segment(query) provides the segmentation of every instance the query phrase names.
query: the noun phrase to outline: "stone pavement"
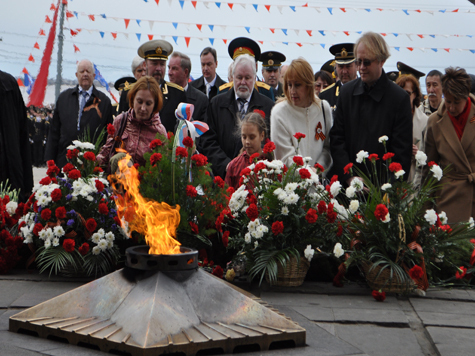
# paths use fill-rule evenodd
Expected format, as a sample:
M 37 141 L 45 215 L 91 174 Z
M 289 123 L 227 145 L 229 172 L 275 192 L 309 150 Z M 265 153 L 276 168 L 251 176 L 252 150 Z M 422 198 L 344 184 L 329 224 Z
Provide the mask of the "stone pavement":
M 425 297 L 413 296 L 406 297 L 389 294 L 385 302 L 376 302 L 371 295 L 371 291 L 368 287 L 354 283 L 348 284 L 341 288 L 334 287 L 329 283 L 305 282 L 302 286 L 290 288 L 248 285 L 247 289 L 306 329 L 306 347 L 259 352 L 249 352 L 248 355 L 304 356 L 309 355 L 327 356 L 352 355 L 418 356 L 427 355 L 456 356 L 475 355 L 475 290 L 449 289 L 430 289 Z M 9 317 L 23 310 L 87 283 L 87 280 L 76 280 L 40 275 L 36 272 L 29 273 L 24 270 L 17 270 L 6 276 L 0 276 L 0 355 L 4 356 L 37 355 L 71 356 L 80 355 L 107 355 L 106 353 L 86 348 L 8 331 L 9 325 Z

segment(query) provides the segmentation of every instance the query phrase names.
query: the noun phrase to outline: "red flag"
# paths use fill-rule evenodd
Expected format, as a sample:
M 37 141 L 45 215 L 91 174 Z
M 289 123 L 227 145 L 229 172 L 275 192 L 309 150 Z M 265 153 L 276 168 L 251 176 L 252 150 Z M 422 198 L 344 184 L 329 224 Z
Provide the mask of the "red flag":
M 312 37 L 312 30 L 306 30 L 306 31 L 310 37 L 311 35 Z
M 451 12 L 458 12 L 459 10 L 460 9 L 456 9 Z
M 24 86 L 23 82 L 19 77 L 17 80 L 17 83 L 19 87 L 23 87 Z
M 92 13 L 91 15 L 88 15 L 88 16 L 91 21 L 95 21 L 95 17 Z
M 266 9 L 270 12 L 270 5 L 264 5 Z
M 189 46 L 190 38 L 191 37 L 185 37 L 185 39 L 187 47 Z
M 227 44 L 227 39 L 223 39 L 224 44 Z
M 382 36 L 386 36 L 388 34 L 384 33 L 381 33 Z
M 71 11 L 67 11 L 66 13 L 66 17 L 69 18 L 74 17 L 74 15 Z
M 117 37 L 117 33 L 113 32 L 111 32 L 112 35 L 115 40 Z
M 273 33 L 275 33 L 275 28 L 270 28 L 270 31 Z
M 413 51 L 414 48 L 412 47 L 407 47 L 408 50 Z
M 416 12 L 421 13 L 421 10 L 417 9 L 419 10 L 415 10 Z
M 306 4 L 301 7 L 308 7 L 308 3 L 306 3 Z
M 341 8 L 340 7 L 341 11 L 346 13 L 346 9 L 345 8 Z
M 52 23 L 52 22 L 48 15 L 46 15 L 46 17 L 45 22 L 48 23 Z
M 80 49 L 74 44 L 73 43 L 74 49 L 75 54 L 76 52 L 80 52 Z
M 302 47 L 302 44 L 300 43 L 295 43 L 300 47 Z
M 423 38 L 425 37 L 421 34 L 416 35 L 421 38 Z
M 124 19 L 125 24 L 125 28 L 127 29 L 130 21 L 130 19 Z
M 263 45 L 264 43 L 264 41 L 257 41 Z
M 155 1 L 158 7 L 159 3 L 159 0 L 155 0 Z
M 34 48 L 39 49 L 40 49 L 38 42 L 36 42 L 34 46 Z
M 348 37 L 349 35 L 349 31 L 343 31 L 343 33 L 347 35 Z
M 28 70 L 24 67 L 22 71 L 22 73 L 27 74 L 29 74 Z
M 196 8 L 197 1 L 191 1 L 193 6 L 194 6 L 195 10 Z
M 50 7 L 50 11 L 51 10 L 55 11 L 56 9 L 55 5 L 52 3 Z
M 450 48 L 444 48 L 444 50 L 450 53 Z
M 34 58 L 30 53 L 29 59 L 28 57 L 28 61 L 35 62 Z
M 202 24 L 196 24 L 197 28 L 201 31 L 202 27 Z
M 233 5 L 233 3 L 228 3 L 228 5 L 232 11 Z
M 72 29 L 71 28 L 70 32 L 72 36 L 76 36 L 78 33 L 78 31 L 76 31 Z
M 154 35 L 150 34 L 148 36 L 149 40 L 153 40 Z
M 43 29 L 40 29 L 39 34 L 41 36 L 46 36 L 46 35 Z

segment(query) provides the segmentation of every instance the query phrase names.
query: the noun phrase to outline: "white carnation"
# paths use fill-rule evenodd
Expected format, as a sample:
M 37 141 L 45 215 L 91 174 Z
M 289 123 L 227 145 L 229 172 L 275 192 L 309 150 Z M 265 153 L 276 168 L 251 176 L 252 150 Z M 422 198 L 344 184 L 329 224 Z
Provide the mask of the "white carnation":
M 442 212 L 438 214 L 440 220 L 443 225 L 447 224 L 448 221 L 446 213 L 443 210 Z
M 359 201 L 357 200 L 351 200 L 350 204 L 349 205 L 349 211 L 353 214 L 358 210 L 359 206 Z
M 383 143 L 388 141 L 388 136 L 384 135 L 382 136 L 378 139 L 379 143 Z
M 381 188 L 382 191 L 386 191 L 392 187 L 393 186 L 389 183 L 386 183 L 382 185 Z
M 362 163 L 364 159 L 369 157 L 369 156 L 368 152 L 367 152 L 363 150 L 362 150 L 357 153 L 357 155 L 356 162 L 358 163 Z
M 384 223 L 389 223 L 391 219 L 390 218 L 390 213 L 388 212 L 384 219 L 381 221 Z
M 432 226 L 433 225 L 437 222 L 437 216 L 438 218 L 436 211 L 432 209 L 428 210 L 426 210 L 426 215 L 425 213 L 424 217 L 428 223 L 429 222 Z
M 7 212 L 11 215 L 14 215 L 16 210 L 18 206 L 17 202 L 11 201 L 10 202 L 6 204 L 6 208 Z
M 360 179 L 356 178 L 354 179 L 352 179 L 350 186 L 355 188 L 357 192 L 359 192 L 363 190 L 364 186 L 364 184 Z
M 350 187 L 346 188 L 346 196 L 350 199 L 354 197 L 356 192 L 356 190 L 354 186 L 348 186 Z
M 418 151 L 415 156 L 415 158 L 417 162 L 418 166 L 422 166 L 426 165 L 427 160 L 427 156 L 423 151 L 419 150 Z
M 439 181 L 440 181 L 443 175 L 443 172 L 439 165 L 433 165 L 430 169 L 434 176 Z
M 307 258 L 309 262 L 312 260 L 315 252 L 315 250 L 311 248 L 311 245 L 307 245 L 306 249 L 304 250 L 304 254 L 305 258 Z
M 400 170 L 396 172 L 395 171 L 395 176 L 397 179 L 404 175 L 405 173 L 405 171 L 401 169 L 402 170 Z
M 468 221 L 470 229 L 471 227 L 472 229 L 475 225 L 475 222 L 473 218 L 474 217 L 470 217 L 469 221 Z
M 335 181 L 331 186 L 330 189 L 330 193 L 334 196 L 332 197 L 336 197 L 339 193 L 342 186 L 340 182 L 339 181 Z
M 342 247 L 341 243 L 336 243 L 334 247 L 333 253 L 337 258 L 341 257 L 344 253 L 344 251 Z

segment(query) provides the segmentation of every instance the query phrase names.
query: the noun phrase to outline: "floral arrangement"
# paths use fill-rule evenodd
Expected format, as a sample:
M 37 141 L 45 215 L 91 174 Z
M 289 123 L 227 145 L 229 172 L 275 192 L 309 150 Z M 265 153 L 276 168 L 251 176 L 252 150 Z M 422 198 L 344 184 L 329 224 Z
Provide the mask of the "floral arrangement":
M 323 167 L 317 163 L 314 168 L 308 165 L 312 158 L 295 155 L 291 167 L 286 167 L 280 160 L 257 160 L 259 153 L 250 157 L 250 165 L 241 172 L 241 186 L 232 194 L 228 206 L 231 214 L 226 218 L 226 229 L 230 231 L 229 246 L 238 250 L 238 255 L 245 254 L 247 262 L 247 269 L 252 279 L 258 277 L 261 283 L 266 275 L 271 284 L 277 279 L 278 263 L 284 267 L 292 256 L 299 260 L 303 256 L 310 262 L 317 248 L 326 249 L 333 240 L 330 236 L 342 231 L 339 221 L 338 209 L 345 209 L 334 199 L 337 193 L 333 195 L 330 186 L 325 187 L 322 183 L 320 175 L 323 171 Z M 275 148 L 274 142 L 268 142 L 264 148 L 264 152 L 272 152 Z M 298 132 L 295 136 L 299 143 L 306 136 Z
M 48 271 L 55 274 L 69 272 L 76 275 L 99 276 L 109 272 L 116 266 L 120 254 L 116 242 L 126 238 L 122 230 L 108 182 L 103 176 L 102 168 L 98 168 L 94 151 L 96 145 L 86 142 L 75 141 L 68 147 L 67 156 L 69 162 L 63 168 L 61 177 L 60 171 L 53 161 L 48 161 L 47 176 L 34 187 L 33 192 L 25 206 L 24 215 L 20 220 L 19 227 L 25 243 L 30 244 L 36 249 L 35 258 L 41 272 Z
M 224 181 L 219 177 L 212 178 L 210 165 L 206 156 L 195 152 L 195 143 L 189 135 L 182 139 L 183 146 L 177 145 L 175 139 L 179 138 L 169 132 L 167 137 L 159 134 L 150 144 L 151 152 L 145 154 L 146 166 L 138 168 L 140 176 L 140 192 L 143 197 L 160 202 L 164 202 L 172 206 L 180 205 L 180 223 L 177 230 L 177 239 L 186 246 L 198 249 L 211 245 L 209 237 L 217 232 L 216 223 L 217 218 L 227 205 L 228 197 Z
M 433 162 L 426 163 L 427 157 L 421 150 L 416 155 L 417 164 L 431 171 L 420 187 L 403 180 L 404 171 L 399 163 L 393 161 L 394 154 L 386 150 L 383 157 L 363 151 L 358 152 L 356 162 L 365 164 L 371 174 L 367 175 L 350 163 L 343 170 L 362 179 L 354 178 L 345 192 L 347 205 L 347 221 L 344 225 L 343 234 L 337 241 L 334 251 L 335 256 L 343 258 L 345 262 L 340 266 L 338 275 L 334 278 L 334 284 L 340 287 L 346 268 L 355 262 L 364 269 L 369 285 L 368 272 L 379 278 L 386 274 L 388 278 L 381 286 L 383 290 L 392 291 L 397 284 L 404 292 L 428 289 L 427 274 L 431 279 L 438 271 L 437 265 L 449 253 L 463 255 L 464 251 L 459 242 L 467 241 L 475 235 L 473 223 L 448 225 L 445 213 L 438 214 L 432 209 L 427 209 L 428 205 L 433 202 L 434 195 L 440 187 L 438 183 L 443 175 L 442 169 Z M 386 149 L 387 136 L 383 136 L 378 140 Z M 381 294 L 373 293 L 380 298 Z

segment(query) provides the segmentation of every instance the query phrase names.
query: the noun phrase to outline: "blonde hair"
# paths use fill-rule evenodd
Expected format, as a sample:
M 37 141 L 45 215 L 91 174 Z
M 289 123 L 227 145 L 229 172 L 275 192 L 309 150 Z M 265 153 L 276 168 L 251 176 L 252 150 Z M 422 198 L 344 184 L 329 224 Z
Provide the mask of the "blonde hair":
M 286 100 L 290 103 L 292 103 L 290 96 L 290 91 L 288 85 L 289 80 L 292 80 L 300 82 L 305 86 L 306 90 L 307 97 L 311 98 L 311 101 L 319 105 L 320 100 L 315 94 L 315 79 L 312 67 L 311 66 L 308 61 L 301 57 L 297 59 L 293 59 L 284 75 L 284 84 L 283 88 L 285 96 L 284 100 Z
M 381 62 L 385 62 L 390 56 L 389 48 L 386 42 L 380 34 L 370 31 L 363 34 L 356 42 L 354 46 L 354 51 L 356 54 L 357 49 L 360 44 L 364 44 L 369 53 L 377 60 Z

